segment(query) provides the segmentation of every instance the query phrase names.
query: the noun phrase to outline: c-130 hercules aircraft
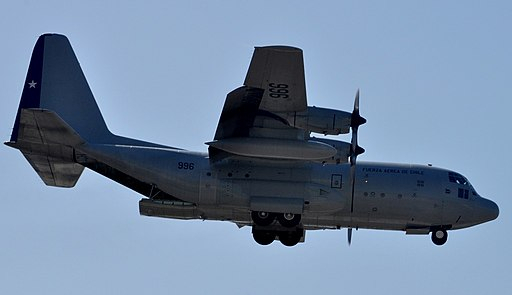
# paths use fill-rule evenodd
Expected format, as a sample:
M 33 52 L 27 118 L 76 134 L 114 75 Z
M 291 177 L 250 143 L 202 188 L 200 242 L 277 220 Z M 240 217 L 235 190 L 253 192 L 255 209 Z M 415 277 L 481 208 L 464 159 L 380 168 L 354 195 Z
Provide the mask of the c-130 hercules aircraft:
M 254 52 L 244 84 L 227 95 L 213 141 L 207 142 L 209 153 L 199 153 L 114 135 L 108 129 L 68 40 L 64 35 L 46 34 L 40 36 L 33 51 L 10 141 L 5 144 L 20 150 L 47 186 L 74 187 L 85 166 L 143 195 L 139 205 L 141 215 L 179 219 L 228 220 L 240 226 L 252 226 L 253 239 L 263 246 L 278 240 L 288 247 L 304 241 L 306 230 L 347 228 L 349 245 L 353 229 L 363 228 L 404 231 L 408 234 L 429 234 L 436 245 L 445 244 L 448 231 L 468 227 L 496 219 L 500 211 L 495 203 L 480 196 L 465 177 L 455 172 L 430 166 L 386 163 L 356 162 L 357 155 L 365 151 L 357 144 L 358 127 L 367 121 L 359 115 L 359 90 L 356 96 L 353 113 L 307 105 L 302 50 L 286 46 L 257 47 Z M 330 135 L 346 134 L 352 131 L 351 143 L 331 139 L 311 137 L 311 133 Z

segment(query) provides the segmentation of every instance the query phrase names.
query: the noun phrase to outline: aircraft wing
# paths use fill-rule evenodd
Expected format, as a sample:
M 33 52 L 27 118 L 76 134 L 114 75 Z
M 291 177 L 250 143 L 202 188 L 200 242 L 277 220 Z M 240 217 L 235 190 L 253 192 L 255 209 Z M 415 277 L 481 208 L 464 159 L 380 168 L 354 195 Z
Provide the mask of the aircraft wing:
M 264 90 L 260 106 L 260 109 L 272 112 L 289 112 L 296 111 L 298 112 L 307 110 L 307 104 L 305 84 L 303 54 L 301 49 L 287 46 L 269 46 L 267 47 L 256 47 L 254 52 L 244 84 L 245 86 L 257 88 Z
M 227 96 L 215 135 L 214 141 L 208 143 L 211 157 L 213 151 L 221 150 L 230 154 L 253 157 L 278 159 L 317 160 L 330 158 L 338 152 L 333 146 L 319 141 L 309 140 L 309 127 L 296 123 L 308 117 L 308 109 L 306 97 L 303 56 L 301 49 L 284 46 L 269 46 L 267 47 L 256 47 L 245 80 L 244 85 L 230 92 Z M 334 120 L 329 117 L 329 123 Z

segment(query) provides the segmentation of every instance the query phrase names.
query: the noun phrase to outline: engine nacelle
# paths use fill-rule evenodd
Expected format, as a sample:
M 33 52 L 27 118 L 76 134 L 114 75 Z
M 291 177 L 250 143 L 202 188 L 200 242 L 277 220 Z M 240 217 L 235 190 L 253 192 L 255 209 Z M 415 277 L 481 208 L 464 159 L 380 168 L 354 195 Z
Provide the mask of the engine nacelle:
M 336 154 L 330 158 L 324 159 L 321 161 L 322 163 L 333 164 L 337 164 L 344 163 L 348 162 L 350 155 L 351 148 L 351 144 L 347 142 L 323 138 L 317 138 L 313 137 L 309 139 L 311 140 L 309 141 L 315 141 L 330 145 L 331 146 L 337 150 Z
M 286 113 L 286 119 L 290 124 L 292 126 L 316 133 L 327 135 L 336 135 L 349 133 L 351 121 L 351 113 L 343 111 L 317 107 L 308 107 L 307 111 L 303 112 Z
M 314 107 L 308 107 L 308 124 L 307 129 L 313 132 L 322 134 L 327 135 L 335 135 L 344 134 L 348 133 L 350 129 L 351 119 L 351 113 L 343 111 L 331 109 Z

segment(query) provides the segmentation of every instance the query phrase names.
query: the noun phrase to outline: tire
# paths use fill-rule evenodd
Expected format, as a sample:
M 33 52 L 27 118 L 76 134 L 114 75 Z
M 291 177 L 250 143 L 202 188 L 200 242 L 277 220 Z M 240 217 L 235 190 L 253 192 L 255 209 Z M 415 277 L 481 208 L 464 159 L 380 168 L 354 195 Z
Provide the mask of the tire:
M 271 233 L 273 232 L 265 231 L 254 231 L 253 233 L 253 237 L 256 242 L 261 245 L 270 245 L 275 239 L 275 234 Z
M 301 219 L 301 215 L 300 214 L 286 213 L 282 213 L 284 214 L 279 214 L 277 217 L 278 222 L 284 227 L 291 228 L 296 226 L 300 223 Z
M 252 211 L 251 213 L 251 217 L 254 223 L 261 226 L 267 226 L 273 223 L 276 217 L 274 213 L 272 213 L 261 211 Z
M 440 246 L 446 243 L 448 236 L 448 234 L 446 230 L 442 229 L 432 230 L 431 236 L 432 242 L 436 245 Z
M 282 244 L 286 246 L 291 247 L 297 245 L 300 241 L 302 237 L 301 233 L 296 231 L 297 232 L 284 232 L 279 235 L 279 239 Z

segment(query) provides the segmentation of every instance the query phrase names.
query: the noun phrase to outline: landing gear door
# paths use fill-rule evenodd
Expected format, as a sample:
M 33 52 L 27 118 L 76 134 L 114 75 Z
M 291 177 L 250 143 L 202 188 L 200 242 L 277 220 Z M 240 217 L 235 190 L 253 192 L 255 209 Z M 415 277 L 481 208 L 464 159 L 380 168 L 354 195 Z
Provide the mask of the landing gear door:
M 250 200 L 250 207 L 251 211 L 261 211 L 268 212 L 285 213 L 302 214 L 304 210 L 304 200 L 300 198 L 292 198 L 270 197 L 265 197 L 253 196 Z

